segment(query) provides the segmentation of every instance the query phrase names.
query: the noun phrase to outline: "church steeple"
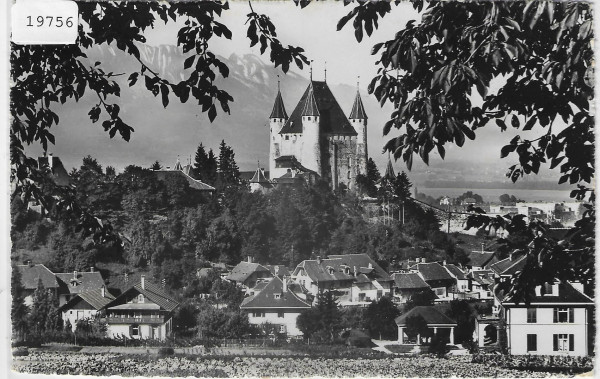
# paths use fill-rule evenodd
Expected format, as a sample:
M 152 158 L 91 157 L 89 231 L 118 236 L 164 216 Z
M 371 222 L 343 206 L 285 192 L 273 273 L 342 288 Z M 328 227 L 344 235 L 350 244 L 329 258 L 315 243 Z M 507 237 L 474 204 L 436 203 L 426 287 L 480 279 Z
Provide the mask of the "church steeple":
M 272 112 L 269 118 L 273 119 L 276 118 L 288 120 L 288 116 L 285 109 L 280 90 L 280 85 L 278 79 L 278 91 Z
M 349 119 L 362 119 L 366 121 L 367 117 L 360 94 L 359 90 L 357 87 L 357 91 L 353 106 L 350 114 Z
M 304 116 L 320 116 L 320 115 L 314 95 L 313 85 L 311 80 L 308 93 L 305 102 L 304 107 L 301 115 Z
M 394 180 L 396 177 L 390 156 L 388 152 L 388 162 L 385 173 L 383 178 L 389 180 Z

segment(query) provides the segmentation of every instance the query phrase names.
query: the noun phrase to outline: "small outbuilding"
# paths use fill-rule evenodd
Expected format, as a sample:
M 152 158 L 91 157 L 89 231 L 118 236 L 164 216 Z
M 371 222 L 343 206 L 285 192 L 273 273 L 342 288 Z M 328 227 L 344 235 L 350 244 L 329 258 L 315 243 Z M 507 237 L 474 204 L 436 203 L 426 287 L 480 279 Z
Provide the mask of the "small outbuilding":
M 427 328 L 433 330 L 433 336 L 443 335 L 447 336 L 449 343 L 454 345 L 454 330 L 457 326 L 457 322 L 444 314 L 434 306 L 417 306 L 406 313 L 396 318 L 395 321 L 398 327 L 398 340 L 399 344 L 405 344 L 405 330 L 407 326 L 407 320 L 413 317 L 422 317 L 427 324 Z M 415 342 L 420 345 L 422 341 L 421 335 L 419 334 Z

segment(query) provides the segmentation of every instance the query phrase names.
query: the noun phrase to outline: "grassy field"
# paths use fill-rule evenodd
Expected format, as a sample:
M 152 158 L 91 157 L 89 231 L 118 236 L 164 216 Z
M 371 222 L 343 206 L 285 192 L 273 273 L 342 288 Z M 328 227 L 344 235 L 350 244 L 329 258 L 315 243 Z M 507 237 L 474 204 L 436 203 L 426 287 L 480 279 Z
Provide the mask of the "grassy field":
M 37 374 L 98 375 L 119 375 L 124 376 L 151 375 L 174 377 L 190 376 L 201 377 L 309 377 L 313 376 L 332 377 L 437 377 L 547 377 L 550 373 L 504 369 L 470 362 L 470 357 L 437 358 L 421 356 L 422 357 L 362 359 L 336 358 L 332 359 L 291 357 L 204 357 L 200 356 L 172 357 L 159 358 L 155 356 L 138 357 L 129 355 L 113 354 L 88 354 L 77 352 L 40 352 L 32 351 L 29 356 L 15 357 L 13 361 L 13 369 L 18 372 Z

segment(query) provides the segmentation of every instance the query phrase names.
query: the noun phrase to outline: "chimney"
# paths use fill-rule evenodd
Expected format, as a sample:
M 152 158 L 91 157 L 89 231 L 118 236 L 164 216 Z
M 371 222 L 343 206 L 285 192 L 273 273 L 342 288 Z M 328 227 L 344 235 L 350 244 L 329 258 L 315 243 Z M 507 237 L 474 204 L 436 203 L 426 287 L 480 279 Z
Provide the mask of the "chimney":
M 48 155 L 48 165 L 51 170 L 53 167 L 53 155 L 54 154 L 50 153 Z
M 446 260 L 443 260 L 443 266 L 446 266 L 447 262 Z
M 279 271 L 279 267 L 280 266 L 276 265 L 274 267 L 274 272 L 275 276 L 278 276 Z
M 420 263 L 421 259 L 417 257 L 416 259 L 415 257 L 416 263 Z
M 426 258 L 421 258 L 421 263 L 426 263 Z
M 482 241 L 481 246 L 481 253 L 484 253 L 484 245 L 485 245 Z
M 321 264 L 322 262 L 321 256 L 317 256 L 317 260 L 316 258 L 317 264 Z
M 253 259 L 251 255 L 248 255 L 247 258 L 247 262 L 249 263 L 253 263 Z
M 369 261 L 368 268 L 370 269 L 374 268 L 373 267 L 372 263 L 370 262 Z
M 105 286 L 102 286 L 101 289 L 101 295 L 103 298 L 106 297 L 106 293 Z
M 288 280 L 287 276 L 284 276 L 282 280 L 283 285 L 282 288 L 282 292 L 285 293 L 286 293 L 288 288 L 287 287 L 287 278 Z
M 144 291 L 145 289 L 145 275 L 141 275 L 141 287 Z
M 78 271 L 76 269 L 74 272 L 74 277 L 72 278 L 77 279 L 78 275 Z
M 27 260 L 26 263 L 29 267 L 33 267 L 32 261 L 31 260 Z
M 93 266 L 90 267 L 90 272 L 93 272 L 91 273 L 95 272 L 95 267 Z

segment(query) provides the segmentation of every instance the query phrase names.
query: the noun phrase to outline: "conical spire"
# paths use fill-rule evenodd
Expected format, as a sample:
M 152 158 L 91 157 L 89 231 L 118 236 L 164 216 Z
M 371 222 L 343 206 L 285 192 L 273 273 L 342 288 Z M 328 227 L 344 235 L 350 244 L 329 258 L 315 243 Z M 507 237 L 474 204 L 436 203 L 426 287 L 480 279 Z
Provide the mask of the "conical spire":
M 368 118 L 367 117 L 360 94 L 359 90 L 357 88 L 357 91 L 353 106 L 350 114 L 349 119 L 362 119 L 366 120 Z
M 177 161 L 174 169 L 176 170 L 183 171 L 183 168 L 180 161 L 179 156 L 177 157 Z
M 384 176 L 385 179 L 392 180 L 396 178 L 390 155 L 388 153 L 388 162 Z
M 276 97 L 274 106 L 272 112 L 270 116 L 271 119 L 275 118 L 288 119 L 288 116 L 285 109 L 280 90 L 279 81 L 278 79 L 278 92 Z
M 302 112 L 302 116 L 320 116 L 320 115 L 314 95 L 312 80 L 309 87 L 309 89 L 305 102 L 304 107 Z

